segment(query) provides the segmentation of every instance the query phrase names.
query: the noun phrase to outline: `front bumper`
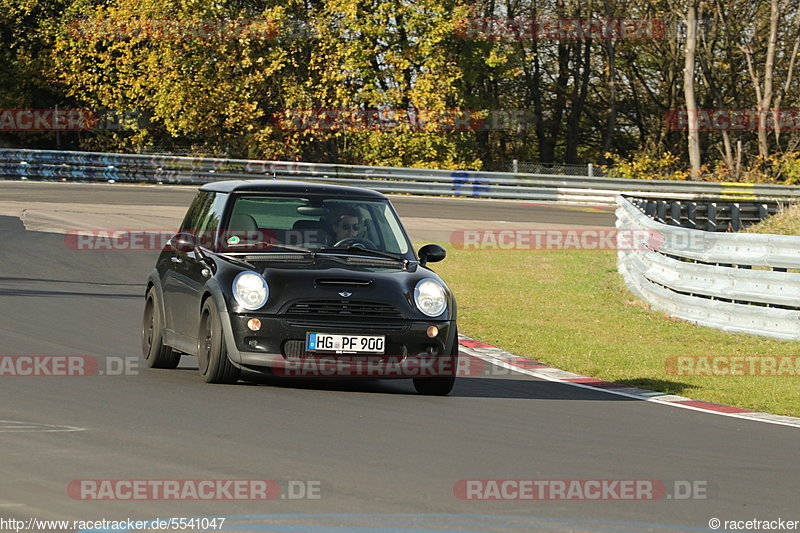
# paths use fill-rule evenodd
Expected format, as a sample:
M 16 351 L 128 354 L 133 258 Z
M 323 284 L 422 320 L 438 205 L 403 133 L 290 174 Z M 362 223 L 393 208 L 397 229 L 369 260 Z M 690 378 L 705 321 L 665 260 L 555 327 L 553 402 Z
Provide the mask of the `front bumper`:
M 405 320 L 383 321 L 357 320 L 320 320 L 252 313 L 244 314 L 223 313 L 222 320 L 229 357 L 234 364 L 242 368 L 257 370 L 273 369 L 279 374 L 334 376 L 417 377 L 424 375 L 449 375 L 451 365 L 455 365 L 455 359 L 450 355 L 455 339 L 455 321 L 444 320 Z M 318 353 L 305 351 L 307 333 L 326 333 L 372 335 L 383 335 L 386 339 L 385 355 Z M 261 320 L 261 329 L 255 333 L 246 326 L 251 317 Z M 437 337 L 429 338 L 426 332 L 429 326 L 436 326 L 439 330 Z

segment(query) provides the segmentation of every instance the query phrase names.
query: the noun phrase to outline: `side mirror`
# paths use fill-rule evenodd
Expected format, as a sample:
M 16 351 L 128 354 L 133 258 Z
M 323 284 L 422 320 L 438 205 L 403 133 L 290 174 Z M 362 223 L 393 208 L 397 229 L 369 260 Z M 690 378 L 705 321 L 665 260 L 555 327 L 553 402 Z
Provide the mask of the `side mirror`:
M 168 244 L 177 251 L 186 253 L 191 252 L 196 250 L 198 244 L 195 236 L 189 233 L 183 232 L 175 235 L 169 240 Z
M 446 251 L 442 246 L 435 244 L 429 244 L 422 247 L 418 252 L 420 263 L 423 266 L 428 263 L 439 262 L 446 258 Z

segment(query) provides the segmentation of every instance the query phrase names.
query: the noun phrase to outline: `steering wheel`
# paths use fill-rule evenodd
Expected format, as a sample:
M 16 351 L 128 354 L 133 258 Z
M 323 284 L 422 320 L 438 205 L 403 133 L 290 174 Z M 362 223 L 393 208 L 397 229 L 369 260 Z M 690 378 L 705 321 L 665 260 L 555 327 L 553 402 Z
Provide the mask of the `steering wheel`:
M 345 247 L 370 248 L 375 249 L 376 247 L 374 243 L 368 239 L 364 238 L 354 237 L 349 237 L 341 240 L 334 244 L 334 247 Z

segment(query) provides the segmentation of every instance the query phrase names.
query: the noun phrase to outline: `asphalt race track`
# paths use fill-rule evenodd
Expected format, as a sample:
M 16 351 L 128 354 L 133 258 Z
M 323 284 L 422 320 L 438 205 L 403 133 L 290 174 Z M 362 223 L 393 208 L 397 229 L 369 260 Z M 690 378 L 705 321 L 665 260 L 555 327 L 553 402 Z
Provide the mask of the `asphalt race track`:
M 144 282 L 158 252 L 69 250 L 62 234 L 28 231 L 18 217 L 0 216 L 0 355 L 91 356 L 100 370 L 95 375 L 67 377 L 0 377 L 0 447 L 2 454 L 0 517 L 19 519 L 119 520 L 182 517 L 228 517 L 224 531 L 619 531 L 708 531 L 709 520 L 800 520 L 798 500 L 800 433 L 797 429 L 662 406 L 512 374 L 461 378 L 448 398 L 416 396 L 409 380 L 308 380 L 253 376 L 235 386 L 207 385 L 197 376 L 194 358 L 184 357 L 179 370 L 150 370 L 141 360 L 140 335 Z M 465 501 L 457 497 L 460 480 L 656 480 L 668 493 L 657 501 Z M 270 501 L 94 501 L 67 489 L 81 480 L 275 480 L 282 491 Z M 400 216 L 613 226 L 613 211 L 501 202 L 407 198 L 395 200 Z M 189 205 L 192 190 L 0 182 L 0 201 L 69 202 L 123 206 L 131 203 L 178 207 Z M 676 488 L 693 484 L 704 489 L 683 500 Z M 300 498 L 302 491 L 311 491 L 315 498 Z
M 393 203 L 402 217 L 414 217 L 451 218 L 455 213 L 468 220 L 501 220 L 515 222 L 535 220 L 542 223 L 566 223 L 584 226 L 614 226 L 613 208 L 608 207 L 596 208 L 584 207 L 564 208 L 554 203 L 541 203 L 506 201 L 487 201 L 474 199 L 432 198 L 423 199 L 409 196 L 393 196 Z M 185 208 L 194 196 L 196 188 L 192 187 L 164 186 L 128 186 L 96 184 L 35 183 L 19 181 L 0 181 L 0 201 L 24 200 L 55 203 L 68 202 L 87 202 L 117 206 L 145 204 Z

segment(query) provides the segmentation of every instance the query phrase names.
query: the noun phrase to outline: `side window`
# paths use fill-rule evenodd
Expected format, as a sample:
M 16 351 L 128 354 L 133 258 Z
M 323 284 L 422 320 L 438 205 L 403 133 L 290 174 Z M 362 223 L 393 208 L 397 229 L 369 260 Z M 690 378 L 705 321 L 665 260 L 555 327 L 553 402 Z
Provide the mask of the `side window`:
M 383 206 L 384 211 L 383 216 L 377 217 L 380 228 L 380 233 L 385 236 L 386 251 L 403 254 L 406 254 L 409 250 L 407 242 L 403 235 L 403 232 L 399 224 L 388 203 Z
M 211 197 L 213 202 L 213 194 L 208 192 L 199 192 L 190 206 L 180 228 L 180 232 L 184 232 L 196 235 L 199 225 L 199 221 L 206 217 L 210 206 L 209 201 L 209 197 Z
M 192 203 L 181 227 L 181 231 L 191 233 L 198 238 L 201 246 L 208 248 L 213 248 L 215 244 L 215 238 L 227 201 L 228 193 L 200 192 Z
M 209 193 L 213 196 L 209 201 L 209 208 L 204 218 L 200 219 L 197 236 L 200 241 L 200 245 L 206 248 L 213 249 L 215 248 L 216 235 L 222 219 L 227 201 L 228 193 Z

